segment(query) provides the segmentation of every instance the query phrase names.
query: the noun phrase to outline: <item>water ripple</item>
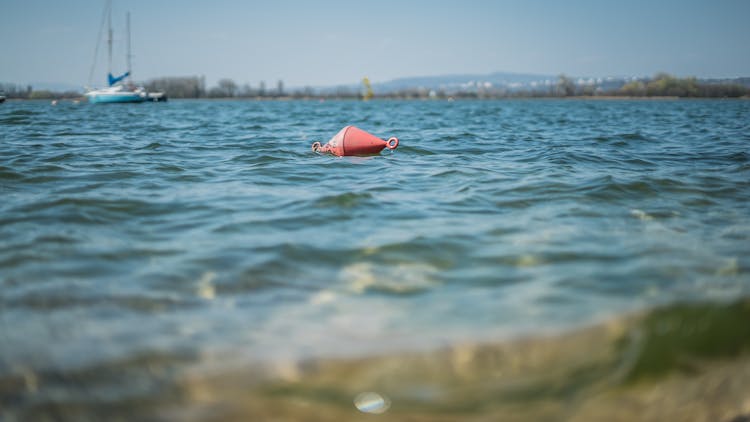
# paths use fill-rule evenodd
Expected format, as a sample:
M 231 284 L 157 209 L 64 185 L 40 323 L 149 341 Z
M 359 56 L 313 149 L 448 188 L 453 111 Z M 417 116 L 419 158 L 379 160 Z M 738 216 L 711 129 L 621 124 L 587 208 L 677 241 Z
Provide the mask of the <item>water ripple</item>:
M 562 329 L 644 307 L 687 300 L 721 300 L 750 293 L 748 206 L 750 195 L 750 103 L 745 101 L 579 101 L 335 102 L 178 101 L 108 108 L 85 105 L 52 107 L 46 102 L 14 102 L 0 106 L 0 322 L 12 338 L 0 356 L 0 377 L 9 356 L 31 368 L 54 364 L 69 369 L 82 360 L 112 363 L 154 353 L 175 356 L 183 350 L 246 350 L 255 357 L 355 354 L 375 350 L 440 346 L 458 338 L 476 340 Z M 311 153 L 311 142 L 326 140 L 350 123 L 383 137 L 398 136 L 399 149 L 372 157 L 330 157 Z

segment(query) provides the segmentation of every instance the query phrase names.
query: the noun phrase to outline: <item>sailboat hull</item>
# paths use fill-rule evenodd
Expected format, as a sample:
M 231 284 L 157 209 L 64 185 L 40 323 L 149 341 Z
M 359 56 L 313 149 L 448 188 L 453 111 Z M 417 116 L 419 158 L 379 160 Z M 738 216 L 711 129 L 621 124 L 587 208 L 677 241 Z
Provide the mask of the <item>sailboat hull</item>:
M 145 98 L 138 93 L 131 92 L 103 93 L 91 92 L 86 94 L 90 103 L 137 103 L 144 102 Z

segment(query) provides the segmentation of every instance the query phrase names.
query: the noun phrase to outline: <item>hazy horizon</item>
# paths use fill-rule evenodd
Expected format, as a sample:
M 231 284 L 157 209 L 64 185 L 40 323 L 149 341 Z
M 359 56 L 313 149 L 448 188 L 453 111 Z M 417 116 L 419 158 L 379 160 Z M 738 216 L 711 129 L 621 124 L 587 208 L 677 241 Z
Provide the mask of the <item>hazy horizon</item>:
M 125 71 L 125 13 L 130 10 L 132 22 L 133 77 L 140 81 L 163 76 L 205 75 L 207 86 L 224 77 L 256 86 L 262 81 L 272 87 L 281 79 L 287 87 L 326 86 L 355 83 L 367 75 L 374 83 L 408 77 L 505 72 L 547 75 L 564 74 L 591 77 L 620 76 L 648 76 L 663 71 L 678 75 L 705 78 L 730 78 L 750 75 L 750 60 L 744 43 L 750 38 L 750 27 L 743 22 L 750 13 L 750 3 L 737 0 L 716 2 L 668 0 L 654 4 L 640 0 L 610 4 L 579 0 L 563 4 L 540 1 L 502 1 L 446 2 L 436 6 L 426 1 L 400 2 L 386 0 L 373 7 L 360 3 L 329 1 L 314 4 L 286 1 L 263 4 L 218 0 L 209 4 L 193 1 L 174 3 L 135 1 L 114 1 L 112 18 L 114 34 L 113 73 Z M 47 0 L 11 1 L 1 6 L 6 21 L 0 28 L 0 82 L 65 84 L 73 86 L 102 85 L 106 74 L 106 42 L 101 42 L 93 80 L 88 80 L 105 2 L 78 0 L 62 3 Z

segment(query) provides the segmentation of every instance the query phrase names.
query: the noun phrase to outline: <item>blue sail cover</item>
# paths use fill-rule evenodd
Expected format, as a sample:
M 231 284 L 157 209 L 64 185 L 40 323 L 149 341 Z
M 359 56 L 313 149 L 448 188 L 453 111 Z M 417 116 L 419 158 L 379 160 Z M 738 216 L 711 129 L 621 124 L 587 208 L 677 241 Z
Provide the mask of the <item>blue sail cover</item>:
M 113 77 L 112 73 L 108 73 L 108 80 L 109 86 L 112 86 L 118 82 L 129 76 L 129 72 L 127 72 L 122 75 L 117 77 Z

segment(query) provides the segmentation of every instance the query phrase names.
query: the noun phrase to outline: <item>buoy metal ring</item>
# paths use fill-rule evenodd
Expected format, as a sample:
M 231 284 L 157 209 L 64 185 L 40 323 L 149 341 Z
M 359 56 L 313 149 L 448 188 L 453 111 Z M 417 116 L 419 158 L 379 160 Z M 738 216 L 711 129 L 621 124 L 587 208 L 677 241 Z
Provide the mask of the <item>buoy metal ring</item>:
M 386 146 L 387 148 L 392 150 L 396 149 L 399 143 L 399 141 L 396 137 L 393 137 L 389 138 L 386 144 Z

